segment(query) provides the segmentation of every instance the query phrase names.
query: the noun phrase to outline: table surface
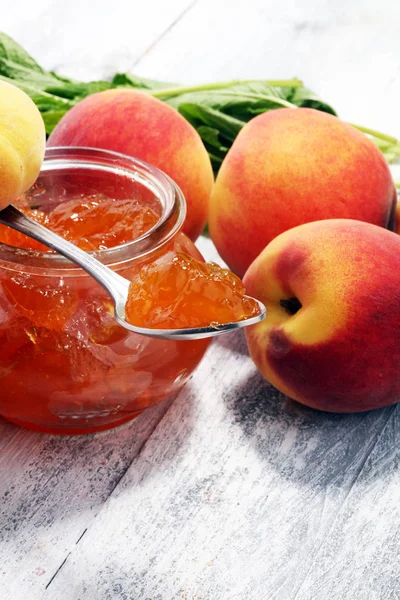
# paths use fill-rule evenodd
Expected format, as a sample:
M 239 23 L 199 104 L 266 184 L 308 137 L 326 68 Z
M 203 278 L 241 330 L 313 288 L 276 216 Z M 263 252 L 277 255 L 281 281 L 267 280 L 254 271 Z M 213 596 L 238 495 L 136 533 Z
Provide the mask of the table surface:
M 193 377 L 177 397 L 160 404 L 122 428 L 94 436 L 58 437 L 29 432 L 0 419 L 0 600 L 270 600 L 384 600 L 400 598 L 399 548 L 400 536 L 400 412 L 398 406 L 359 415 L 329 415 L 301 407 L 280 395 L 259 375 L 249 357 L 241 332 L 215 341 Z M 334 0 L 276 1 L 162 0 L 97 2 L 42 0 L 14 0 L 2 14 L 1 28 L 28 49 L 42 65 L 77 78 L 96 79 L 122 70 L 153 78 L 190 83 L 243 78 L 288 78 L 296 75 L 335 106 L 343 118 L 400 136 L 400 5 L 398 0 Z M 209 240 L 198 242 L 207 257 L 216 255 Z

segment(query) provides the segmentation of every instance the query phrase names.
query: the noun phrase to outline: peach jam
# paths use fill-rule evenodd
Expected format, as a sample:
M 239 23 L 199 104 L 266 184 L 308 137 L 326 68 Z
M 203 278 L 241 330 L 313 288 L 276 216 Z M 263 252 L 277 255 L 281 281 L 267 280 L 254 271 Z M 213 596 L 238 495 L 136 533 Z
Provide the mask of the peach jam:
M 29 428 L 52 433 L 75 434 L 99 431 L 124 423 L 181 388 L 201 359 L 210 340 L 180 341 L 154 339 L 127 331 L 116 323 L 110 299 L 102 287 L 79 268 L 60 256 L 2 226 L 0 236 L 0 415 L 13 422 Z M 26 213 L 93 253 L 101 261 L 131 281 L 139 281 L 144 272 L 154 277 L 154 270 L 145 268 L 171 256 L 188 261 L 202 258 L 192 242 L 180 232 L 185 213 L 185 202 L 179 189 L 161 171 L 126 156 L 100 150 L 77 148 L 50 148 L 47 152 L 39 180 L 18 204 Z M 227 283 L 230 289 L 240 286 L 239 279 Z M 153 302 L 161 302 L 159 295 Z
M 205 263 L 173 246 L 167 246 L 160 255 L 146 261 L 133 276 L 126 308 L 126 316 L 129 322 L 142 327 L 173 328 L 199 327 L 237 321 L 252 317 L 259 313 L 259 307 L 255 300 L 245 297 L 245 289 L 241 280 L 231 272 L 214 263 Z M 105 249 L 126 243 L 143 235 L 157 223 L 158 215 L 153 209 L 132 198 L 110 198 L 102 194 L 92 194 L 70 193 L 69 197 L 49 211 L 31 207 L 33 192 L 37 191 L 35 186 L 30 192 L 29 199 L 25 195 L 15 203 L 23 213 L 87 251 Z M 16 247 L 50 251 L 45 246 L 11 228 L 0 225 L 0 242 Z M 17 288 L 12 282 L 6 282 L 5 287 L 21 306 L 28 305 L 33 299 L 28 287 Z M 46 324 L 63 319 L 63 313 L 51 297 L 47 307 L 45 298 L 39 299 L 45 311 Z
M 165 253 L 155 260 L 142 266 L 131 283 L 126 310 L 126 317 L 129 322 L 144 327 L 155 327 L 160 329 L 198 327 L 222 324 L 246 319 L 258 315 L 260 311 L 258 304 L 253 298 L 246 297 L 244 284 L 236 275 L 214 263 L 205 263 L 183 252 L 174 250 Z

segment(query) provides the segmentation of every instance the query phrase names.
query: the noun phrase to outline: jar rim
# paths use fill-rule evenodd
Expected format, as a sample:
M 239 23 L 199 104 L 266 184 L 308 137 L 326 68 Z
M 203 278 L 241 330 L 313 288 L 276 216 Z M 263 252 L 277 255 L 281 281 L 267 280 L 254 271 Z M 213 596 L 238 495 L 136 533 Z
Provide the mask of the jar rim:
M 132 241 L 103 250 L 91 251 L 88 253 L 107 266 L 117 266 L 152 252 L 165 244 L 176 235 L 181 228 L 186 215 L 186 203 L 182 192 L 176 183 L 161 170 L 143 161 L 124 154 L 104 149 L 72 146 L 47 147 L 40 175 L 54 171 L 82 168 L 114 173 L 122 177 L 126 177 L 150 190 L 160 202 L 161 212 L 159 219 L 148 231 Z M 81 268 L 68 259 L 58 254 L 14 247 L 0 242 L 0 262 L 14 263 L 28 267 L 56 270 L 81 270 Z

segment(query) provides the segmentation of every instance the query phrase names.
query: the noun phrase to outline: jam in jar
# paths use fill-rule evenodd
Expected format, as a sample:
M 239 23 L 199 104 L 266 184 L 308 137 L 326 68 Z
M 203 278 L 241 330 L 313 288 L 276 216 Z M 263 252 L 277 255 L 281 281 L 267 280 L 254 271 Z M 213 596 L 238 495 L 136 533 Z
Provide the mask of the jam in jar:
M 177 341 L 150 338 L 127 331 L 116 323 L 110 298 L 98 283 L 69 261 L 6 227 L 2 227 L 0 235 L 0 415 L 17 424 L 40 431 L 63 434 L 76 434 L 96 432 L 122 424 L 181 388 L 201 359 L 210 340 Z M 160 171 L 129 157 L 101 150 L 77 148 L 49 148 L 38 181 L 19 202 L 19 207 L 42 223 L 73 241 L 129 280 L 137 282 L 149 266 L 166 257 L 203 260 L 195 245 L 179 231 L 185 215 L 185 202 L 179 189 Z

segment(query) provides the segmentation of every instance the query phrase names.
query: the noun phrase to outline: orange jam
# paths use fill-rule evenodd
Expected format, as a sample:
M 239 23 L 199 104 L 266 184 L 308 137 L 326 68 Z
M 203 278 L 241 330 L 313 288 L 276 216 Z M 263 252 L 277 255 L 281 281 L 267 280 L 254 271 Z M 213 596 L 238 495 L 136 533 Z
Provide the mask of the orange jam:
M 130 198 L 116 199 L 110 198 L 103 194 L 95 193 L 88 195 L 78 193 L 69 195 L 68 200 L 57 205 L 49 212 L 41 210 L 30 208 L 26 198 L 22 198 L 15 204 L 25 214 L 86 251 L 106 249 L 130 242 L 145 233 L 157 223 L 159 217 L 153 208 L 143 205 L 140 201 Z M 0 242 L 23 248 L 28 248 L 43 251 L 50 251 L 47 247 L 32 239 L 6 226 L 0 225 Z
M 168 328 L 200 327 L 242 320 L 259 314 L 259 308 L 254 299 L 244 298 L 245 288 L 240 279 L 229 271 L 214 263 L 204 263 L 183 252 L 169 251 L 156 260 L 142 267 L 131 283 L 126 310 L 127 321 L 145 327 Z
M 236 275 L 214 263 L 205 263 L 184 252 L 169 248 L 159 258 L 146 262 L 133 276 L 126 308 L 126 319 L 133 324 L 145 327 L 168 328 L 201 327 L 246 319 L 259 314 L 259 307 L 253 299 L 246 298 L 244 285 Z M 132 241 L 145 233 L 158 222 L 158 216 L 154 210 L 131 199 L 110 199 L 103 195 L 95 194 L 88 198 L 81 194 L 57 206 L 49 213 L 36 209 L 31 209 L 24 197 L 16 204 L 24 214 L 47 227 L 85 250 L 107 249 Z M 5 283 L 5 288 L 12 299 L 19 303 L 21 310 L 31 314 L 36 324 L 58 329 L 63 328 L 70 313 L 75 310 L 74 301 L 67 292 L 61 296 L 53 289 L 38 297 L 35 289 L 10 281 Z M 17 247 L 49 251 L 49 249 L 38 242 L 4 225 L 0 225 L 0 242 Z
M 116 324 L 111 300 L 101 286 L 80 269 L 28 238 L 2 225 L 0 231 L 0 334 L 0 415 L 22 426 L 46 432 L 70 434 L 89 433 L 114 427 L 131 419 L 147 408 L 179 390 L 187 380 L 208 347 L 209 340 L 184 341 L 156 339 L 132 333 Z M 241 319 L 256 313 L 256 307 L 244 297 L 244 286 L 237 277 L 213 264 L 203 264 L 201 255 L 192 242 L 179 231 L 179 191 L 174 189 L 175 202 L 167 219 L 160 225 L 161 208 L 152 189 L 156 183 L 162 191 L 168 185 L 156 171 L 124 156 L 115 168 L 115 155 L 108 161 L 108 152 L 79 149 L 82 155 L 70 161 L 68 154 L 77 149 L 49 149 L 47 166 L 34 188 L 18 204 L 26 214 L 87 250 L 102 250 L 106 263 L 132 282 L 127 312 L 131 321 L 144 326 L 165 327 L 198 326 Z M 118 166 L 152 180 L 152 188 L 120 174 Z M 132 250 L 132 240 L 148 234 L 150 247 Z M 60 170 L 60 162 L 65 159 L 67 167 Z M 90 158 L 91 168 L 86 171 L 84 166 Z M 38 253 L 23 249 L 44 250 Z

